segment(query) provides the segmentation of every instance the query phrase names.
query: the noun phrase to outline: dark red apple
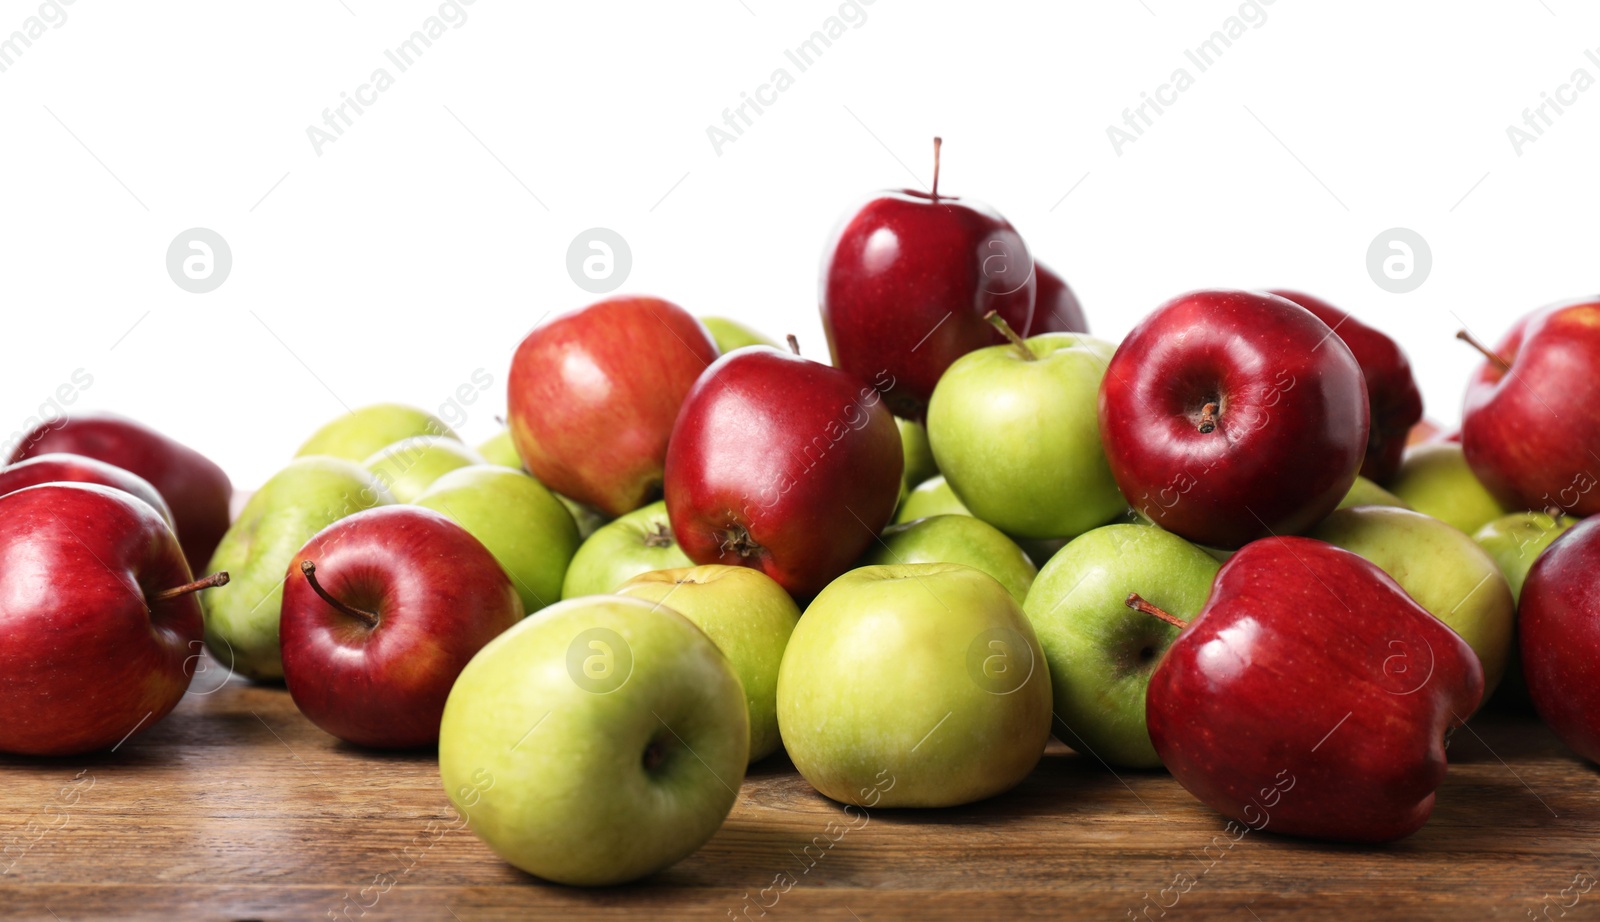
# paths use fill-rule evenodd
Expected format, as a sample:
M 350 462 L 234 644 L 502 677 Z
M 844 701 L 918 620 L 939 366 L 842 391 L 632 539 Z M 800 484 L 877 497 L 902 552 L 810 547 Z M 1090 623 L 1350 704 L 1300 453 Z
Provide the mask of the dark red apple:
M 1422 419 L 1423 403 L 1406 353 L 1393 339 L 1325 301 L 1300 292 L 1276 290 L 1271 292 L 1302 306 L 1322 320 L 1348 346 L 1362 371 L 1368 394 L 1370 423 L 1367 447 L 1360 474 L 1376 482 L 1385 485 L 1398 471 L 1411 428 Z
M 1368 401 L 1361 371 L 1349 348 L 1309 311 L 1278 296 L 1253 291 L 1203 290 L 1181 295 L 1158 308 L 1131 331 L 1110 360 L 1100 391 L 1099 422 L 1108 461 L 1120 489 L 1133 507 L 1162 527 L 1201 545 L 1232 550 L 1267 535 L 1298 533 L 1333 511 L 1355 480 L 1368 443 Z
M 508 417 L 514 444 L 527 469 L 551 490 L 615 517 L 660 498 L 667 441 L 685 395 L 719 350 L 702 324 L 679 306 L 654 297 L 616 296 L 555 318 L 531 331 L 515 352 L 508 381 Z
M 853 565 L 889 521 L 897 504 L 903 460 L 898 428 L 876 389 L 850 373 L 767 347 L 749 347 L 724 355 L 691 390 L 673 432 L 666 463 L 666 506 L 679 546 L 695 563 L 740 565 L 760 569 L 794 595 L 812 595 Z
M 1031 336 L 1049 332 L 1088 333 L 1089 327 L 1078 298 L 1063 278 L 1039 261 L 1035 259 L 1036 294 L 1031 326 L 1025 336 Z M 1012 322 L 1013 330 L 1023 330 Z M 1007 315 L 1008 324 L 1014 319 Z
M 1353 553 L 1306 537 L 1257 540 L 1234 555 L 1217 575 L 1206 604 L 1177 637 L 1154 672 L 1147 693 L 1147 721 L 1154 748 L 1174 777 L 1208 806 L 1253 828 L 1323 839 L 1379 843 L 1407 836 L 1425 824 L 1446 771 L 1445 736 L 1475 711 L 1483 692 L 1482 669 L 1470 646 L 1441 621 L 1419 606 L 1385 572 Z M 1147 611 L 1158 611 L 1132 596 L 1129 605 Z
M 416 506 L 384 506 L 357 513 L 328 526 L 310 540 L 291 563 L 283 590 L 280 637 L 285 682 L 299 710 L 326 732 L 351 743 L 376 748 L 412 748 L 436 743 L 444 705 L 456 677 L 479 649 L 520 620 L 524 612 L 519 595 L 494 557 L 476 538 L 442 514 Z
M 97 484 L 121 490 L 150 504 L 172 528 L 173 524 L 172 513 L 158 491 L 146 480 L 121 468 L 89 457 L 64 453 L 53 453 L 35 456 L 0 469 L 0 496 L 23 488 L 48 483 L 72 482 Z
M 85 483 L 53 483 L 21 489 L 0 497 L 0 752 L 41 756 L 66 756 L 115 747 L 163 719 L 184 696 L 203 642 L 203 621 L 195 590 L 226 582 L 226 573 L 194 582 L 174 532 L 151 505 L 117 488 Z
M 1600 518 L 1589 518 L 1561 536 L 1537 557 L 1523 586 L 1518 607 L 1518 640 L 1526 686 L 1538 714 L 1570 748 L 1589 761 L 1600 762 L 1600 593 L 1596 593 L 1596 573 L 1600 573 Z
M 894 384 L 882 392 L 890 409 L 898 416 L 920 421 L 937 380 L 954 360 L 977 348 L 1005 342 L 997 330 L 982 318 L 994 309 L 1017 330 L 1030 330 L 1037 284 L 1030 255 L 1020 234 L 998 212 L 979 202 L 938 193 L 938 140 L 936 137 L 934 181 L 930 193 L 912 190 L 886 191 L 872 197 L 843 220 L 824 249 L 819 294 L 822 318 L 834 365 L 867 381 L 887 380 Z
M 1467 462 L 1484 486 L 1508 509 L 1562 508 L 1568 515 L 1587 516 L 1600 511 L 1600 416 L 1600 299 L 1587 299 L 1549 306 L 1519 320 L 1486 361 L 1468 385 L 1460 438 Z
M 160 493 L 169 507 L 191 572 L 203 570 L 230 523 L 229 508 L 232 486 L 225 472 L 204 455 L 136 421 L 106 412 L 83 412 L 35 428 L 22 441 L 9 460 L 13 462 L 49 453 L 68 453 L 86 456 L 120 467 L 148 481 Z

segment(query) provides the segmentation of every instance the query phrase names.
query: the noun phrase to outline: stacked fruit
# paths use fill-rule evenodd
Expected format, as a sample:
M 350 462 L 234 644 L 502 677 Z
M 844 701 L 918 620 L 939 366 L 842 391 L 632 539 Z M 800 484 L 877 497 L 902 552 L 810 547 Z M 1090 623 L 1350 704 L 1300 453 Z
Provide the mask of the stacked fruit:
M 806 780 L 830 799 L 865 807 L 947 807 L 1006 792 L 1034 769 L 1051 735 L 1106 766 L 1161 767 L 1216 811 L 1256 829 L 1347 841 L 1394 840 L 1426 823 L 1445 770 L 1444 741 L 1499 686 L 1522 692 L 1578 754 L 1600 761 L 1600 605 L 1593 590 L 1600 526 L 1573 522 L 1600 507 L 1599 302 L 1562 304 L 1530 314 L 1492 351 L 1470 386 L 1460 439 L 1429 432 L 1406 356 L 1391 339 L 1324 302 L 1297 292 L 1203 290 L 1160 305 L 1117 346 L 1089 336 L 1076 298 L 992 208 L 937 192 L 884 192 L 847 216 L 825 249 L 820 296 L 832 365 L 654 297 L 612 297 L 537 326 L 515 352 L 508 381 L 509 429 L 474 450 L 431 414 L 397 405 L 368 406 L 328 423 L 228 521 L 229 481 L 206 459 L 127 419 L 88 415 L 41 425 L 0 476 L 0 751 L 60 755 L 116 747 L 172 711 L 195 669 L 202 641 L 220 664 L 253 681 L 282 681 L 305 716 L 334 736 L 366 747 L 437 747 L 445 793 L 474 829 L 509 862 L 550 880 L 596 886 L 645 876 L 693 852 L 722 825 L 749 764 L 783 749 Z

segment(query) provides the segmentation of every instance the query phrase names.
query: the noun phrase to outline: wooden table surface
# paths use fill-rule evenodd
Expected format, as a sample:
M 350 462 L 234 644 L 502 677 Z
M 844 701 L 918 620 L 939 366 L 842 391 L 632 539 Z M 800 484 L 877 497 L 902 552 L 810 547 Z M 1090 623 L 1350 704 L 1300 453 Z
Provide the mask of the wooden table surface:
M 1234 842 L 1220 819 L 1161 772 L 1117 774 L 1056 744 L 1020 788 L 981 804 L 941 811 L 873 811 L 864 823 L 811 790 L 781 755 L 754 768 L 720 834 L 696 854 L 645 883 L 593 892 L 548 884 L 510 868 L 452 819 L 432 754 L 377 755 L 340 744 L 299 716 L 285 690 L 232 681 L 208 687 L 203 674 L 173 716 L 112 754 L 73 760 L 0 762 L 0 918 L 68 921 L 105 918 L 322 919 L 680 918 L 793 920 L 1159 918 L 1180 919 L 1514 919 L 1599 918 L 1600 777 L 1529 716 L 1485 714 L 1451 740 L 1449 773 L 1430 824 L 1404 842 L 1381 848 L 1336 847 L 1253 832 Z M 856 824 L 828 848 L 802 852 L 833 820 Z M 787 870 L 799 880 L 785 892 L 766 890 L 764 911 L 754 900 Z

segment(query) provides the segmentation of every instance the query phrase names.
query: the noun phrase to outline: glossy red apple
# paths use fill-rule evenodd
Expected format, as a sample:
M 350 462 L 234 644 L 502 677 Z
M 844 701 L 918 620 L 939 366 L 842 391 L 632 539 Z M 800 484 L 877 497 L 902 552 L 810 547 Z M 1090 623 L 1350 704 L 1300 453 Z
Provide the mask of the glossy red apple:
M 551 490 L 616 517 L 660 498 L 667 441 L 685 395 L 706 367 L 719 356 L 714 340 L 698 320 L 678 306 L 654 297 L 616 296 L 555 318 L 531 331 L 515 352 L 508 380 L 508 416 L 514 444 L 527 469 Z
M 150 482 L 169 505 L 190 570 L 203 570 L 230 523 L 229 510 L 232 486 L 225 472 L 204 455 L 136 421 L 106 412 L 83 412 L 35 428 L 22 441 L 9 460 L 13 462 L 49 453 L 68 453 L 86 456 L 120 467 Z
M 1036 294 L 1031 327 L 1025 335 L 1030 336 L 1051 332 L 1088 333 L 1089 327 L 1078 298 L 1062 277 L 1039 261 L 1035 259 Z M 1019 330 L 1023 329 L 1012 323 L 1013 329 Z M 1008 324 L 1014 319 L 1007 315 Z
M 1287 537 L 1257 540 L 1234 555 L 1217 575 L 1207 603 L 1168 649 L 1148 685 L 1146 713 L 1151 739 L 1164 764 L 1184 787 L 1212 808 L 1253 828 L 1323 839 L 1380 843 L 1410 835 L 1427 821 L 1446 771 L 1445 736 L 1475 711 L 1483 692 L 1483 674 L 1475 653 L 1452 629 L 1419 606 L 1382 570 L 1352 553 L 1309 538 Z M 1156 611 L 1133 596 L 1129 606 Z
M 983 316 L 994 309 L 1017 330 L 1030 330 L 1037 284 L 1030 255 L 1020 234 L 998 212 L 979 202 L 938 193 L 939 139 L 935 139 L 935 178 L 930 193 L 912 190 L 886 191 L 872 197 L 843 220 L 824 249 L 819 294 L 822 318 L 835 366 L 870 382 L 893 381 L 893 387 L 882 394 L 895 415 L 920 421 L 937 380 L 954 360 L 977 348 L 1005 342 Z
M 53 483 L 21 489 L 0 497 L 0 752 L 41 756 L 65 756 L 116 747 L 164 718 L 185 694 L 203 641 L 202 615 L 194 591 L 226 582 L 226 573 L 194 582 L 173 531 L 152 506 L 117 488 L 85 483 Z
M 323 730 L 347 742 L 377 748 L 412 748 L 436 743 L 444 705 L 456 677 L 480 648 L 522 619 L 524 609 L 511 581 L 490 552 L 469 533 L 440 513 L 416 506 L 386 506 L 359 512 L 328 526 L 312 538 L 290 564 L 283 590 L 280 637 L 285 682 L 299 710 Z
M 146 480 L 121 468 L 89 457 L 64 453 L 53 453 L 35 456 L 0 469 L 0 496 L 26 487 L 49 483 L 73 482 L 98 484 L 115 488 L 141 499 L 153 507 L 172 528 L 173 522 L 172 513 L 158 491 Z
M 1354 482 L 1368 444 L 1368 402 L 1361 371 L 1349 348 L 1307 309 L 1263 291 L 1203 290 L 1181 295 L 1158 308 L 1131 331 L 1115 352 L 1100 387 L 1099 418 L 1103 443 L 1117 484 L 1132 506 L 1159 525 L 1197 544 L 1234 550 L 1259 537 L 1302 532 L 1333 510 Z
M 1380 484 L 1387 483 L 1399 468 L 1411 429 L 1422 419 L 1423 403 L 1406 353 L 1393 339 L 1325 301 L 1300 292 L 1275 290 L 1276 294 L 1304 307 L 1329 326 L 1350 349 L 1362 371 L 1368 394 L 1370 423 L 1367 447 L 1360 474 Z
M 812 595 L 853 565 L 889 521 L 898 500 L 903 459 L 898 428 L 875 387 L 849 373 L 765 346 L 739 349 L 718 360 L 690 392 L 674 430 L 667 457 L 665 496 L 669 518 L 681 549 L 697 564 L 732 564 L 760 569 L 794 595 Z
M 1508 509 L 1540 509 L 1558 507 L 1575 516 L 1587 516 L 1600 511 L 1600 381 L 1600 299 L 1587 299 L 1549 306 L 1519 320 L 1486 361 L 1468 385 L 1460 438 L 1467 462 L 1484 486 Z
M 1518 610 L 1518 638 L 1525 683 L 1538 714 L 1570 748 L 1589 761 L 1600 762 L 1600 593 L 1596 593 L 1596 574 L 1600 572 L 1600 518 L 1591 518 L 1578 523 L 1537 557 L 1522 587 Z

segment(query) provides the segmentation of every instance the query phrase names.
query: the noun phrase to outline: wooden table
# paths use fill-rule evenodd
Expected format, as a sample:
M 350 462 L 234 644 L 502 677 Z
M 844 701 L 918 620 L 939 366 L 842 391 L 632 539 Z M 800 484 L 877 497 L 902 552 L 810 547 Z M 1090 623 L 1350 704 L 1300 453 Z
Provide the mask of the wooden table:
M 1176 919 L 1502 919 L 1599 917 L 1600 835 L 1600 778 L 1527 715 L 1487 714 L 1452 739 L 1450 770 L 1431 823 L 1409 840 L 1384 848 L 1339 847 L 1252 832 L 1236 842 L 1223 834 L 1223 823 L 1162 772 L 1116 774 L 1054 743 L 1036 771 L 1015 791 L 981 804 L 943 811 L 880 811 L 807 860 L 797 856 L 834 821 L 845 821 L 840 806 L 814 793 L 780 755 L 751 771 L 727 824 L 699 853 L 645 883 L 595 892 L 549 885 L 501 863 L 468 829 L 454 829 L 432 754 L 380 755 L 341 745 L 301 718 L 285 691 L 234 681 L 206 690 L 203 676 L 173 716 L 112 754 L 77 760 L 0 762 L 0 871 L 0 918 L 69 921 L 92 918 L 355 919 L 648 918 L 763 918 L 754 900 L 787 870 L 799 879 L 786 893 L 766 892 L 766 920 L 1161 918 Z

